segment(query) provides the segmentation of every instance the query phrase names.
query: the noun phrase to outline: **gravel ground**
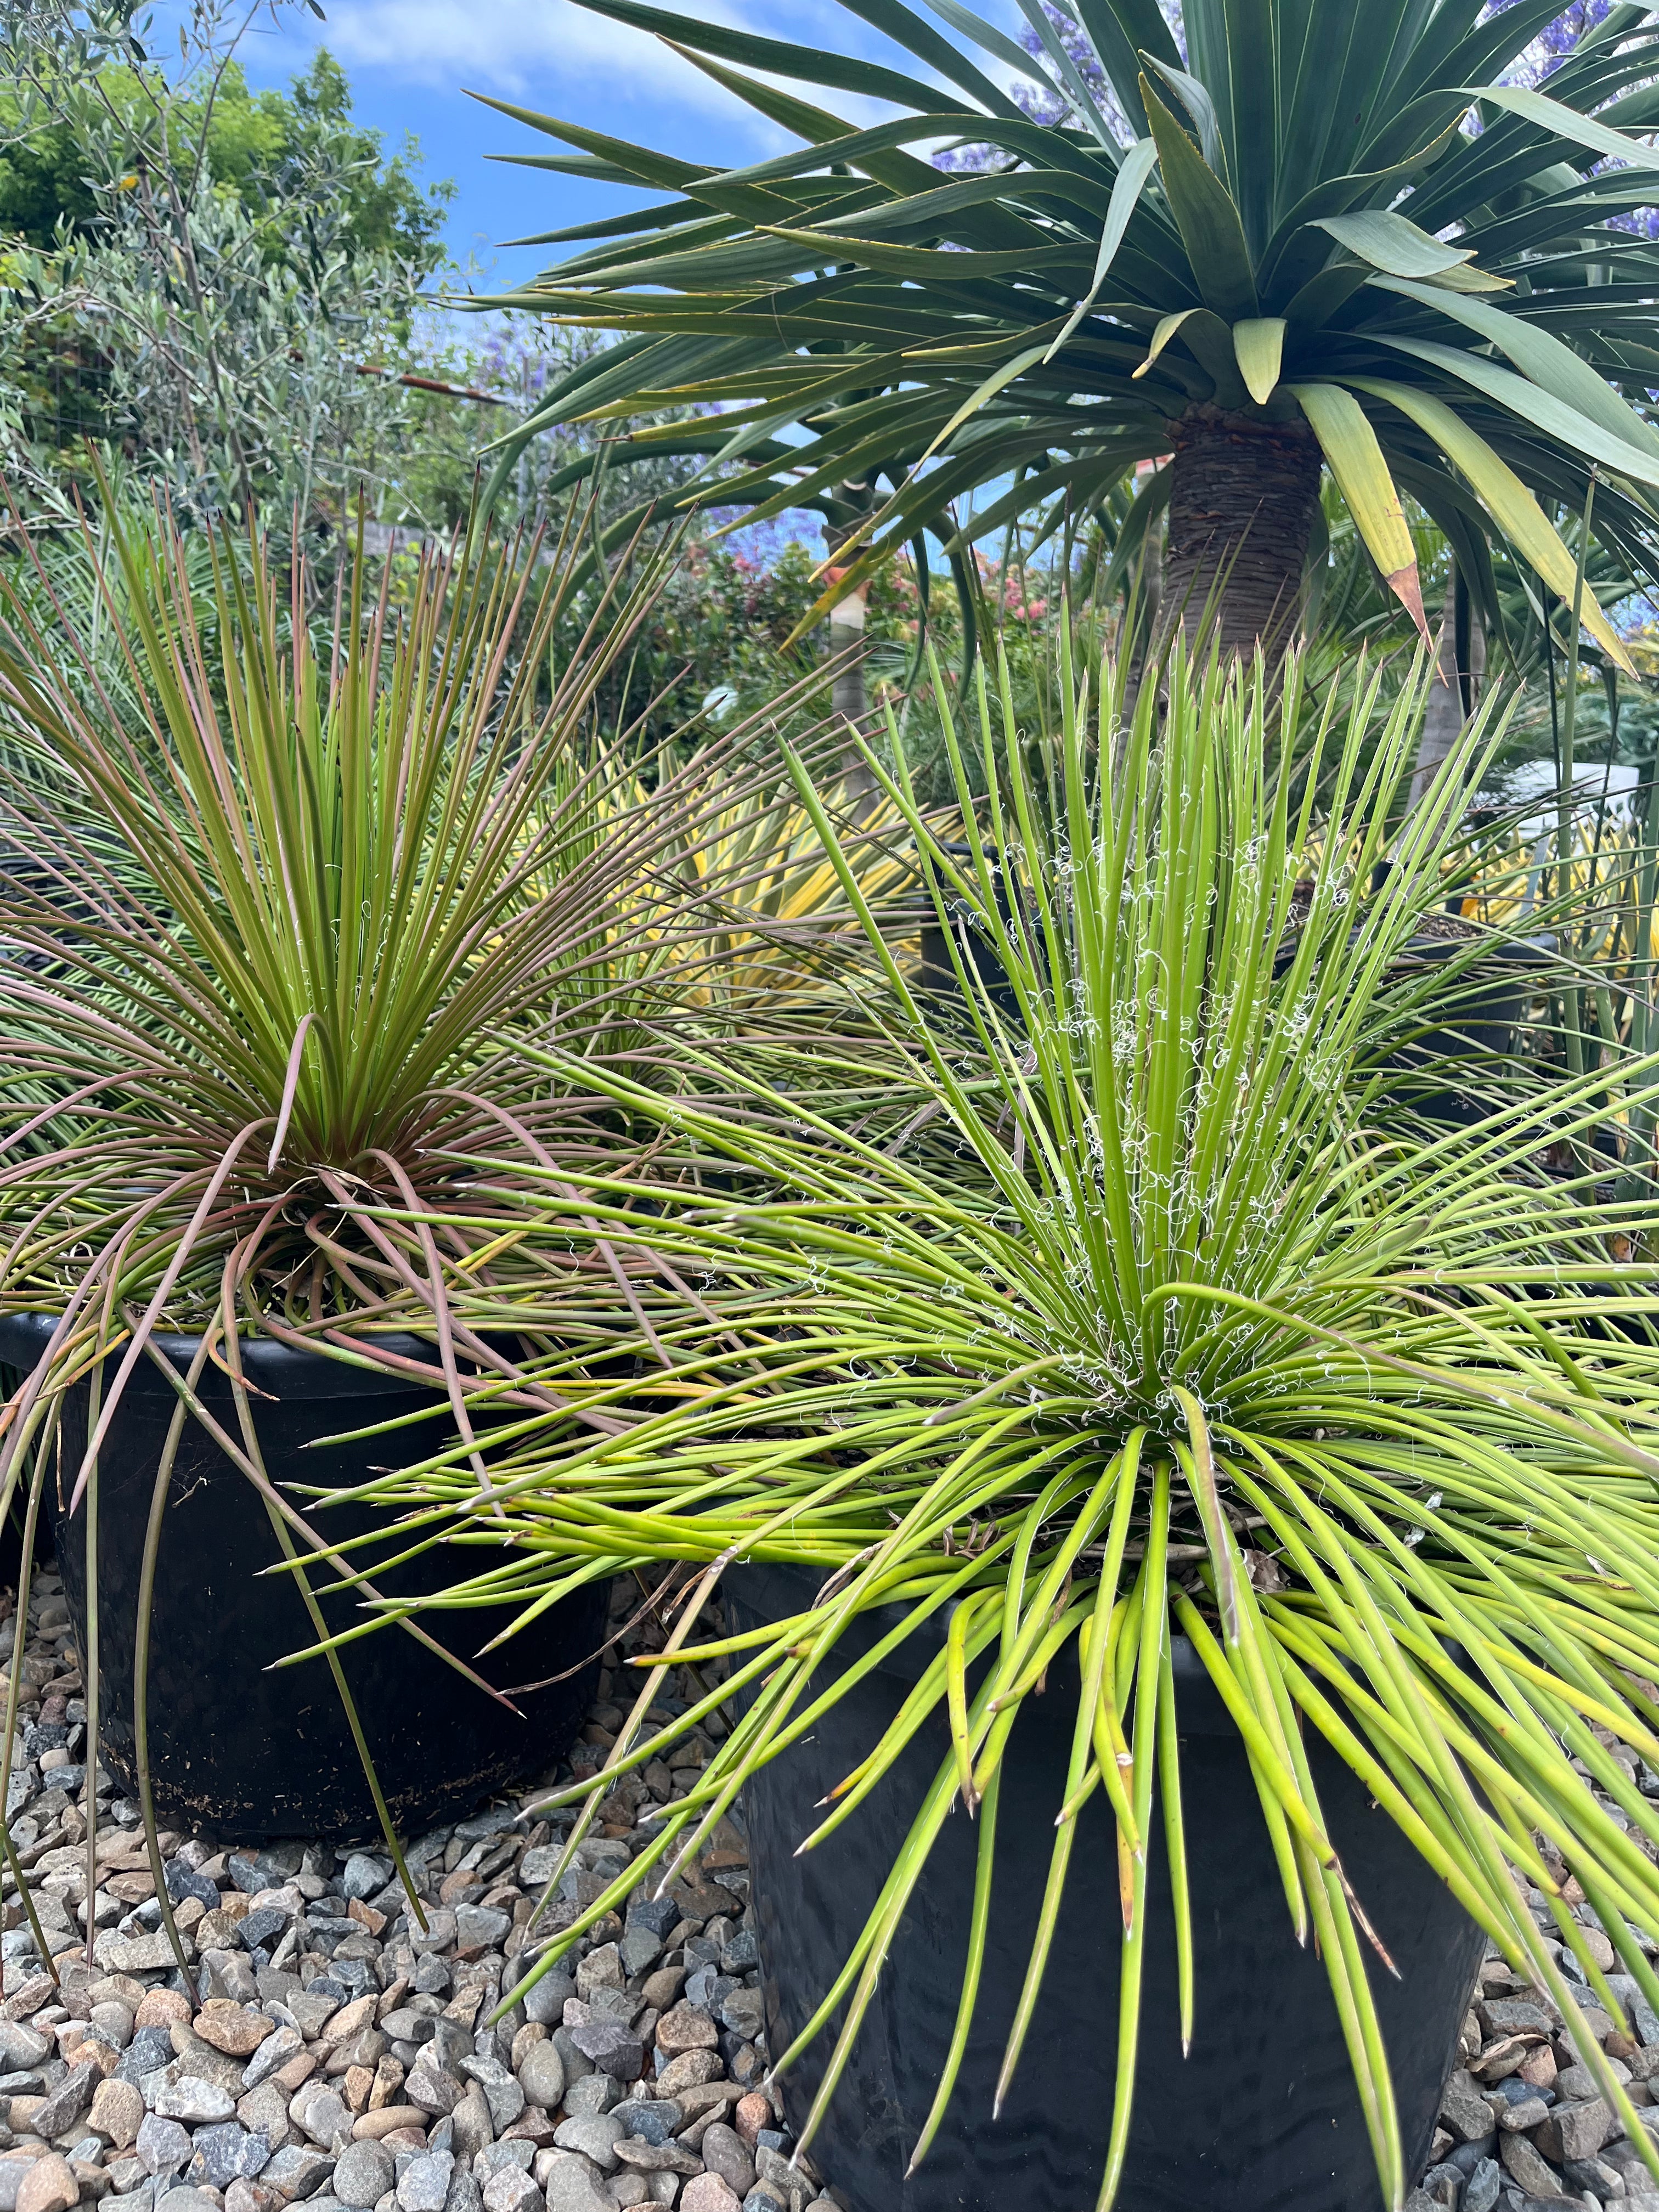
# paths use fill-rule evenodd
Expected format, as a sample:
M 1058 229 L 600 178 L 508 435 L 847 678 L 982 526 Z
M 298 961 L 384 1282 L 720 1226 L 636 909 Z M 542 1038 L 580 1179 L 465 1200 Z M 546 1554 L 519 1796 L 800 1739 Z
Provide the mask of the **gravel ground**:
M 664 1899 L 635 1899 L 625 1923 L 612 1917 L 495 2029 L 483 2023 L 540 1946 L 613 1879 L 634 1846 L 635 1819 L 684 1787 L 684 1773 L 654 1763 L 609 1792 L 559 1899 L 526 1931 L 572 1818 L 535 1812 L 551 1784 L 599 1768 L 637 1684 L 609 1669 L 572 1757 L 518 1798 L 415 1840 L 407 1856 L 429 1923 L 416 1927 L 388 1857 L 307 1841 L 239 1850 L 234 1838 L 163 1833 L 161 1850 L 196 1986 L 179 1972 L 161 1923 L 137 1808 L 98 1775 L 94 1964 L 85 1963 L 85 1717 L 82 1680 L 60 1582 L 49 1571 L 35 1576 L 23 1649 L 21 1728 L 7 1814 L 60 1979 L 45 1974 L 9 1870 L 0 1913 L 0 2212 L 279 2212 L 303 2200 L 308 2212 L 605 2212 L 636 2204 L 697 2212 L 840 2212 L 793 2147 L 763 2084 L 768 2063 L 744 1835 L 730 1820 Z M 1494 1956 L 1485 1963 L 1429 2160 L 1406 2212 L 1531 2212 L 1565 2203 L 1659 2212 L 1659 2193 L 1545 1998 Z M 1630 1981 L 1613 1978 L 1639 2043 L 1591 2009 L 1589 2019 L 1659 2134 L 1659 2021 Z M 657 1711 L 682 1711 L 703 1688 L 682 1668 L 664 1671 Z M 1568 1887 L 1602 1966 L 1616 1963 L 1591 1909 Z M 17 1621 L 0 1596 L 0 1667 L 11 1663 Z M 627 1650 L 661 1643 L 649 1620 L 628 1638 Z M 673 1756 L 693 1768 L 709 1755 L 695 1737 Z M 1547 1937 L 1553 1927 L 1543 1897 L 1528 1898 Z
M 551 1782 L 598 1769 L 639 1679 L 621 1685 L 609 1670 L 572 1759 L 514 1802 L 416 1839 L 407 1855 L 429 1925 L 420 1932 L 386 1856 L 307 1841 L 239 1850 L 234 1838 L 163 1834 L 167 1881 L 196 1986 L 178 1972 L 161 1919 L 137 1808 L 98 1775 L 94 1965 L 85 1962 L 85 1702 L 61 1583 L 48 1571 L 34 1577 L 22 1658 L 23 1719 L 8 1805 L 14 1838 L 60 1978 L 47 1977 L 7 1871 L 0 1947 L 0 2212 L 58 2212 L 98 2202 L 109 2212 L 276 2212 L 303 2199 L 308 2212 L 606 2212 L 637 2204 L 714 2212 L 831 2212 L 762 2085 L 767 2065 L 744 1843 L 730 1820 L 667 1896 L 603 1924 L 495 2028 L 483 2023 L 531 1955 L 611 1880 L 629 1854 L 635 1818 L 675 1790 L 670 1770 L 657 1764 L 611 1791 L 559 1899 L 526 1934 L 573 1817 L 533 1811 Z M 658 1693 L 670 1711 L 701 1692 L 676 1668 Z M 0 1624 L 0 1665 L 11 1662 L 17 1624 L 9 1607 Z M 695 1742 L 675 1756 L 698 1766 L 709 1754 Z
M 1596 2209 L 1620 2203 L 1635 2212 L 1659 2212 L 1659 2192 L 1618 2117 L 1602 2097 L 1550 1999 L 1494 1954 L 1487 1958 L 1463 2027 L 1457 2067 L 1448 2085 L 1427 2169 L 1407 2200 L 1407 2212 L 1528 2212 L 1570 2202 Z M 1580 2006 L 1644 2122 L 1659 2137 L 1659 2021 L 1632 1979 L 1619 1972 L 1613 1948 L 1575 1881 L 1566 1881 L 1565 1893 L 1613 1991 L 1625 2008 L 1635 2037 L 1619 2032 L 1587 1989 L 1578 1964 L 1555 1940 L 1556 1926 L 1542 1893 L 1522 1887 L 1528 1906 L 1565 1974 L 1583 1990 Z M 1603 1808 L 1622 1829 L 1629 1825 L 1621 1809 L 1597 1792 Z M 1642 1785 L 1659 1796 L 1659 1776 L 1640 1770 Z M 1551 1869 L 1559 1881 L 1567 1870 L 1559 1864 Z M 1644 1942 L 1650 1960 L 1659 1944 Z

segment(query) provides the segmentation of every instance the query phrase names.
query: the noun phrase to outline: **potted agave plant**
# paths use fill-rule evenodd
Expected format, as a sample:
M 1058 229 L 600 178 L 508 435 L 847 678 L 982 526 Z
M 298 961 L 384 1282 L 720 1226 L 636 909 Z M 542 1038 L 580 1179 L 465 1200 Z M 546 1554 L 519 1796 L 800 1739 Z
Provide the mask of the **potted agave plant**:
M 908 1111 L 878 1136 L 709 1053 L 668 1110 L 623 1069 L 602 1076 L 622 1111 L 659 1120 L 685 1172 L 655 1186 L 605 1169 L 526 1186 L 479 1174 L 525 1232 L 486 1309 L 496 1330 L 556 1304 L 572 1250 L 647 1240 L 662 1264 L 641 1297 L 668 1365 L 625 1437 L 535 1416 L 487 1454 L 529 1601 L 561 1602 L 607 1573 L 678 1562 L 682 1606 L 667 1655 L 711 1671 L 707 1697 L 647 1734 L 652 1674 L 569 1835 L 574 1854 L 601 1795 L 720 1710 L 732 1721 L 630 1865 L 562 1926 L 527 1980 L 692 1861 L 742 1793 L 777 2077 L 797 2133 L 856 2212 L 1119 2203 L 1141 2212 L 1397 2208 L 1425 2150 L 1478 1966 L 1490 1944 L 1551 2004 L 1643 2158 L 1659 2168 L 1605 2042 L 1659 1992 L 1644 1940 L 1659 1932 L 1659 1817 L 1630 1771 L 1659 1752 L 1659 1370 L 1651 1343 L 1602 1325 L 1656 1310 L 1649 1249 L 1652 1210 L 1545 1170 L 1544 1149 L 1653 1090 L 1650 1063 L 1533 1084 L 1478 1130 L 1430 1131 L 1390 1103 L 1389 976 L 1441 894 L 1455 807 L 1427 807 L 1397 831 L 1427 671 L 1385 712 L 1375 680 L 1306 738 L 1299 673 L 1194 672 L 1179 658 L 1125 718 L 1121 671 L 1063 681 L 1064 720 L 1030 777 L 1008 698 L 981 697 L 985 801 L 975 805 L 946 698 L 968 852 L 933 834 L 897 769 L 885 791 L 924 854 L 943 927 L 971 904 L 1001 973 L 952 953 L 976 1040 L 938 1029 L 872 914 Z M 380 1506 L 474 1537 L 490 1525 L 455 1447 L 374 1485 Z M 1617 1963 L 1606 1971 L 1564 1899 L 1567 1869 L 1593 1905 Z M 1490 717 L 1447 763 L 1448 792 L 1476 772 Z M 836 835 L 803 767 L 799 788 L 832 853 Z
M 422 1217 L 456 1206 L 480 1147 L 501 1146 L 520 1167 L 638 1150 L 607 1104 L 604 1126 L 520 1045 L 553 1039 L 579 1066 L 659 1051 L 717 885 L 687 868 L 700 810 L 744 796 L 741 738 L 645 771 L 592 730 L 594 695 L 665 580 L 668 550 L 603 594 L 571 653 L 570 549 L 466 547 L 368 592 L 362 555 L 315 635 L 307 576 L 276 577 L 261 542 L 216 544 L 204 599 L 202 546 L 155 522 L 117 529 L 88 625 L 37 574 L 6 592 L 0 651 L 0 1352 L 17 1377 L 0 1423 L 0 1510 L 26 1501 L 26 1551 L 54 1542 L 82 1643 L 91 1742 L 149 1813 L 247 1835 L 384 1834 L 428 1821 L 555 1758 L 580 1724 L 604 1636 L 602 1591 L 549 1607 L 507 1653 L 475 1657 L 516 1607 L 408 1617 L 451 1571 L 352 1501 L 320 1511 L 305 1492 L 351 1492 L 390 1462 L 460 1439 L 476 1490 L 489 1486 L 481 1443 L 507 1409 L 571 1407 L 591 1434 L 614 1431 L 638 1304 L 614 1258 L 585 1315 L 564 1314 L 555 1366 L 526 1398 L 501 1340 L 468 1307 L 489 1281 L 496 1230 L 429 1230 Z M 390 1638 L 361 1640 L 364 1604 L 398 1618 Z

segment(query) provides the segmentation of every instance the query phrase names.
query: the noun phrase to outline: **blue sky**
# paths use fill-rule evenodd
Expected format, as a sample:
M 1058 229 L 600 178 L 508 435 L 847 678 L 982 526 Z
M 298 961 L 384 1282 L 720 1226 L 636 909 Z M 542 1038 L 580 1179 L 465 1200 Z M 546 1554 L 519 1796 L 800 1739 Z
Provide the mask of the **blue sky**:
M 622 203 L 614 189 L 500 164 L 490 155 L 558 149 L 529 129 L 465 96 L 469 88 L 693 159 L 718 158 L 734 166 L 793 143 L 654 39 L 617 26 L 565 0 L 325 0 L 325 22 L 292 5 L 248 33 L 242 56 L 255 83 L 285 82 L 318 44 L 327 44 L 348 70 L 359 116 L 396 143 L 407 131 L 420 139 L 428 177 L 455 179 L 448 238 L 458 259 L 477 258 L 489 289 L 532 276 L 554 257 L 550 251 L 502 249 L 502 240 L 613 212 Z M 738 8 L 688 0 L 686 12 L 814 46 L 903 58 L 830 0 L 753 0 Z M 867 103 L 844 100 L 841 110 L 865 120 L 875 112 Z M 1016 21 L 1012 9 L 993 5 L 988 13 Z

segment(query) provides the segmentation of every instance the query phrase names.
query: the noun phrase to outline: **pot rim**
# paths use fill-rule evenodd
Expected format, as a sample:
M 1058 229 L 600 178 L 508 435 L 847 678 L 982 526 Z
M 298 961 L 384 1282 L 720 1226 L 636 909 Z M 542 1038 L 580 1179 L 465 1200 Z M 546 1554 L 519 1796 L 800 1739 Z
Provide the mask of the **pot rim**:
M 241 1340 L 241 1364 L 252 1382 L 276 1396 L 301 1391 L 312 1399 L 349 1398 L 374 1395 L 433 1395 L 437 1387 L 433 1382 L 383 1370 L 371 1370 L 320 1351 L 296 1348 L 261 1334 Z M 61 1316 L 40 1312 L 0 1313 L 0 1362 L 30 1370 L 36 1364 Z M 154 1341 L 176 1369 L 187 1370 L 201 1343 L 201 1334 L 154 1331 Z M 432 1360 L 433 1347 L 409 1332 L 362 1333 L 379 1345 L 399 1356 Z M 125 1389 L 144 1395 L 173 1395 L 171 1384 L 146 1360 L 135 1369 Z M 210 1380 L 220 1389 L 229 1389 L 222 1370 L 213 1367 Z

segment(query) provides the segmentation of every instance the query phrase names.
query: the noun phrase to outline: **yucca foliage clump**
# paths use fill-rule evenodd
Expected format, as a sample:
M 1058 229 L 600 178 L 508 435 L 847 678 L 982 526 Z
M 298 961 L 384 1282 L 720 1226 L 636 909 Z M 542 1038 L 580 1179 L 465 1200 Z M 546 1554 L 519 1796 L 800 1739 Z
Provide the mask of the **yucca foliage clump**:
M 1479 1130 L 1427 1133 L 1389 1103 L 1390 975 L 1441 896 L 1459 789 L 1492 732 L 1472 730 L 1432 804 L 1397 832 L 1426 671 L 1376 732 L 1376 686 L 1305 746 L 1296 668 L 1282 687 L 1176 664 L 1125 714 L 1121 672 L 1066 678 L 1064 726 L 1034 749 L 981 690 L 984 803 L 963 859 L 933 840 L 903 783 L 893 783 L 946 918 L 981 917 L 1018 1007 L 1005 1017 L 964 956 L 958 978 L 975 1035 L 919 998 L 890 960 L 910 1113 L 877 1140 L 755 1081 L 742 1117 L 685 1088 L 659 1122 L 682 1172 L 650 1188 L 619 1171 L 520 1177 L 480 1157 L 477 1200 L 519 1224 L 513 1291 L 471 1297 L 471 1324 L 556 1338 L 597 1239 L 641 1258 L 640 1366 L 596 1434 L 592 1397 L 495 1430 L 488 1505 L 459 1453 L 383 1479 L 373 1493 L 409 1516 L 404 1534 L 489 1547 L 447 1603 L 543 1602 L 591 1579 L 681 1563 L 689 1585 L 674 1645 L 731 1671 L 704 1703 L 641 1741 L 650 1679 L 588 1802 L 735 1694 L 738 1717 L 641 1857 L 543 1954 L 540 1972 L 647 1875 L 659 1880 L 702 1844 L 748 1777 L 807 1735 L 841 1692 L 844 1632 L 878 1605 L 903 1608 L 877 1652 L 949 1624 L 908 1706 L 837 1791 L 806 1848 L 829 1845 L 932 1712 L 951 1744 L 846 1969 L 781 2069 L 846 2005 L 812 2117 L 821 2111 L 877 1988 L 891 1935 L 954 1807 L 974 1815 L 988 1869 L 1004 1753 L 1028 1703 L 1074 1651 L 1080 1688 L 1047 1898 L 1004 2069 L 1011 2075 L 1036 2007 L 1081 1807 L 1103 1790 L 1117 1824 L 1123 1929 L 1117 2098 L 1102 2203 L 1116 2191 L 1130 2124 L 1151 1838 L 1163 1831 L 1189 2024 L 1206 1992 L 1194 1982 L 1171 1653 L 1188 1638 L 1240 1732 L 1284 1882 L 1287 1936 L 1318 1942 L 1391 2204 L 1405 2192 L 1396 2118 L 1365 1966 L 1373 1930 L 1328 1838 L 1306 1739 L 1323 1736 L 1507 1955 L 1578 2023 L 1577 1995 L 1521 1899 L 1516 1875 L 1543 1893 L 1598 2004 L 1623 2014 L 1561 1896 L 1564 1859 L 1649 2001 L 1659 1988 L 1638 1937 L 1659 1928 L 1659 1817 L 1616 1753 L 1659 1757 L 1659 1365 L 1650 1203 L 1616 1204 L 1572 1161 L 1593 1121 L 1650 1091 L 1649 1063 L 1532 1082 Z M 811 1608 L 762 1630 L 697 1644 L 697 1615 L 728 1565 L 743 1559 L 804 1564 L 823 1577 Z M 975 2009 L 986 1922 L 978 1909 L 963 1951 L 961 2014 L 918 2158 L 943 2120 Z M 1638 2143 L 1646 2142 L 1592 2034 L 1577 2039 Z M 618 1074 L 614 1095 L 649 1115 L 650 1094 Z M 731 1091 L 733 1072 L 710 1058 L 701 1079 Z
M 360 556 L 331 611 L 315 616 L 305 571 L 279 572 L 263 544 L 188 539 L 156 518 L 144 529 L 114 527 L 108 568 L 88 540 L 97 637 L 40 571 L 0 604 L 0 1306 L 54 1316 L 53 1385 L 125 1346 L 104 1420 L 155 1325 L 370 1340 L 400 1299 L 441 1283 L 432 1237 L 382 1218 L 453 1202 L 469 1179 L 465 1154 L 505 1146 L 526 1163 L 629 1144 L 610 1100 L 592 1105 L 580 1070 L 610 1059 L 661 1072 L 676 1018 L 736 1019 L 733 991 L 708 982 L 707 930 L 742 913 L 743 870 L 720 854 L 727 815 L 788 778 L 744 730 L 679 765 L 668 755 L 640 759 L 595 714 L 597 690 L 647 616 L 674 558 L 667 545 L 598 595 L 574 654 L 552 650 L 572 591 L 572 544 L 489 547 L 480 537 L 371 589 Z M 810 967 L 784 946 L 763 978 L 775 1000 Z M 432 1374 L 453 1379 L 454 1342 L 439 1297 Z M 556 1079 L 526 1044 L 556 1046 L 575 1073 Z M 9 1420 L 7 1466 L 30 1421 Z M 38 1376 L 20 1405 L 39 1419 Z

